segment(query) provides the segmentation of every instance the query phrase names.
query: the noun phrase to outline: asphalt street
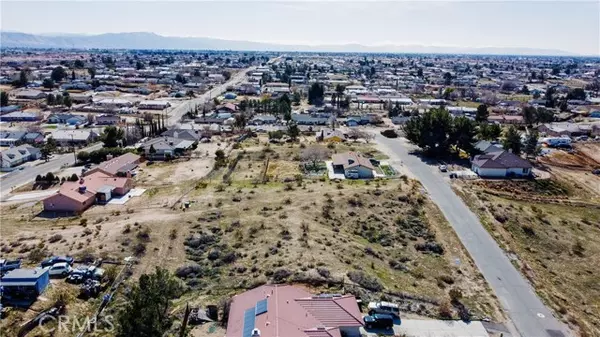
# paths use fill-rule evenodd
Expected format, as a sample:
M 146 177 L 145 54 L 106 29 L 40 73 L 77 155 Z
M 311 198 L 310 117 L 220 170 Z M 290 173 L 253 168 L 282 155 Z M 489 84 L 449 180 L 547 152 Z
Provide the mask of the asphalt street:
M 537 296 L 532 287 L 513 265 L 505 253 L 483 226 L 477 217 L 451 188 L 449 182 L 438 172 L 436 167 L 423 162 L 419 157 L 409 154 L 410 147 L 403 138 L 389 139 L 377 134 L 376 141 L 388 148 L 388 155 L 394 159 L 400 160 L 424 186 L 431 198 L 441 210 L 474 260 L 483 275 L 497 296 L 501 304 L 522 337 L 552 337 L 571 336 L 570 332 L 566 326 L 557 320 Z
M 225 92 L 227 87 L 241 83 L 245 78 L 247 72 L 256 69 L 256 67 L 250 67 L 240 71 L 231 77 L 229 81 L 213 88 L 197 97 L 184 102 L 175 107 L 173 110 L 169 111 L 168 124 L 170 126 L 178 124 L 182 116 L 195 107 L 195 105 L 203 104 L 211 99 L 220 95 Z
M 57 172 L 64 166 L 72 166 L 75 162 L 75 156 L 71 153 L 66 154 L 54 155 L 52 159 L 45 163 L 35 166 L 26 167 L 22 170 L 13 171 L 4 176 L 0 180 L 0 200 L 4 200 L 8 195 L 12 189 L 18 187 L 34 180 L 37 175 L 44 175 L 49 172 Z M 99 143 L 77 151 L 93 151 L 101 148 L 103 144 Z

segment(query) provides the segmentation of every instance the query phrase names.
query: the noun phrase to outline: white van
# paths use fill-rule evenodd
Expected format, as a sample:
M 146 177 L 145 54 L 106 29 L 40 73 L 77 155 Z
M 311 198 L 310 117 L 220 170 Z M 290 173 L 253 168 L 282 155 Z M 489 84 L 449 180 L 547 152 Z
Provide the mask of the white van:
M 68 263 L 64 262 L 60 262 L 51 266 L 49 270 L 49 275 L 52 276 L 58 276 L 65 277 L 70 274 L 71 270 L 71 266 Z

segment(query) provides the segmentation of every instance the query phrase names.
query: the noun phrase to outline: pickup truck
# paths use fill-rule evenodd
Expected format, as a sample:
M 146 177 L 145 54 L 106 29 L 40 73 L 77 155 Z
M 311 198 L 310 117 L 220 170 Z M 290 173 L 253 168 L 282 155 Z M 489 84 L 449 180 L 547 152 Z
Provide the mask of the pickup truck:
M 19 259 L 11 261 L 4 259 L 0 259 L 0 273 L 4 274 L 5 273 L 11 270 L 18 269 L 21 267 L 21 260 Z

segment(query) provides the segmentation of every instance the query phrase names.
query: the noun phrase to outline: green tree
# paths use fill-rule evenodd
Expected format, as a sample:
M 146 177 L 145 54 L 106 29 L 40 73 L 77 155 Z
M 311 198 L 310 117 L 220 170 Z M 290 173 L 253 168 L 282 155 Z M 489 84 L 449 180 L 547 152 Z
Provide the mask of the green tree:
M 51 73 L 51 79 L 55 82 L 60 82 L 65 78 L 67 77 L 67 74 L 64 68 L 60 66 L 58 66 L 54 68 Z
M 89 76 L 90 74 L 91 79 L 94 79 L 96 74 L 96 69 L 92 67 L 91 67 L 87 69 Z
M 320 82 L 316 82 L 311 85 L 311 86 L 308 93 L 308 98 L 309 104 L 318 105 L 322 105 L 324 100 L 324 94 L 325 90 L 323 84 L 319 83 Z
M 526 139 L 524 152 L 529 156 L 534 156 L 538 154 L 540 150 L 540 148 L 538 145 L 538 135 L 537 131 L 534 131 L 530 132 Z
M 89 161 L 90 157 L 90 156 L 89 152 L 85 151 L 79 151 L 77 154 L 77 160 L 84 163 Z
M 245 114 L 241 113 L 236 115 L 235 114 L 234 126 L 239 129 L 241 130 L 244 129 L 247 123 L 247 118 Z
M 287 133 L 290 138 L 295 141 L 298 137 L 300 133 L 300 131 L 296 123 L 294 122 L 289 122 L 288 124 Z
M 55 84 L 53 80 L 50 78 L 45 78 L 42 83 L 42 85 L 44 88 L 51 89 L 53 88 Z
M 72 105 L 72 98 L 71 100 L 70 96 L 64 96 L 63 101 L 63 105 L 65 105 L 65 106 L 70 108 Z
M 452 82 L 453 77 L 451 73 L 449 72 L 445 72 L 443 76 L 444 80 L 444 84 L 446 85 L 450 85 Z
M 554 112 L 551 110 L 547 109 L 543 107 L 538 107 L 536 110 L 536 122 L 539 123 L 550 123 L 554 121 Z
M 229 81 L 229 80 L 231 77 L 231 72 L 227 71 L 223 71 L 222 74 L 225 80 L 225 81 Z
M 411 118 L 403 127 L 406 138 L 412 143 L 420 147 L 427 155 L 435 157 L 445 155 L 449 152 L 450 145 L 450 140 L 449 135 L 452 130 L 452 117 L 446 109 L 438 108 L 429 111 L 421 115 Z
M 335 90 L 337 94 L 337 105 L 338 109 L 341 108 L 341 100 L 343 100 L 344 96 L 345 89 L 346 89 L 344 85 L 338 84 L 337 83 Z
M 18 87 L 23 87 L 27 86 L 28 82 L 28 79 L 27 74 L 25 70 L 21 70 L 19 74 L 19 79 L 18 79 L 12 82 L 13 86 Z
M 153 274 L 145 274 L 140 277 L 138 283 L 134 285 L 129 292 L 125 294 L 126 303 L 123 308 L 119 311 L 117 319 L 117 337 L 138 337 L 163 336 L 171 327 L 174 318 L 169 315 L 169 310 L 172 304 L 171 301 L 177 298 L 183 293 L 183 289 L 179 281 L 165 269 L 158 267 Z
M 530 94 L 530 92 L 527 86 L 528 85 L 523 85 L 523 86 L 520 92 L 521 94 L 528 95 Z
M 50 137 L 46 142 L 42 148 L 40 150 L 42 157 L 47 162 L 49 157 L 55 150 L 56 152 L 57 144 L 54 138 Z
M 0 106 L 7 106 L 9 103 L 9 97 L 7 92 L 3 91 L 1 92 L 0 93 Z
M 157 151 L 156 150 L 152 144 L 149 149 L 150 156 L 151 154 L 152 156 L 156 154 Z
M 124 139 L 124 133 L 123 129 L 113 126 L 107 126 L 103 131 L 103 132 L 100 136 L 100 140 L 104 143 L 104 147 L 111 148 L 117 147 L 120 141 Z
M 294 106 L 300 105 L 301 101 L 301 96 L 299 92 L 294 92 L 292 101 Z
M 503 148 L 506 150 L 511 150 L 514 155 L 520 155 L 522 150 L 521 138 L 519 132 L 515 127 L 511 125 L 507 131 L 505 137 L 503 141 Z
M 78 69 L 83 69 L 85 65 L 83 61 L 81 60 L 75 60 L 74 63 L 74 67 Z
M 72 70 L 71 75 L 71 79 L 73 82 L 76 78 L 76 75 L 74 71 L 75 70 Z
M 477 108 L 475 119 L 478 122 L 486 122 L 488 119 L 489 115 L 488 106 L 485 104 L 480 104 Z
M 476 123 L 470 119 L 466 117 L 461 116 L 453 119 L 452 123 L 452 127 L 450 135 L 450 142 L 458 148 L 463 150 L 469 153 L 473 153 L 474 143 L 475 137 L 477 133 Z
M 576 88 L 569 90 L 569 91 L 566 98 L 568 99 L 566 100 L 586 100 L 587 97 L 585 91 L 581 88 Z
M 46 98 L 46 102 L 48 106 L 52 106 L 55 105 L 55 96 L 52 94 L 48 94 Z
M 502 130 L 499 124 L 490 124 L 484 123 L 479 125 L 479 138 L 483 140 L 495 140 L 499 137 L 501 136 Z
M 526 106 L 522 108 L 522 113 L 524 120 L 527 125 L 533 125 L 536 121 L 536 114 L 537 116 L 536 108 L 531 106 Z
M 144 63 L 140 61 L 137 61 L 136 64 L 136 70 L 140 70 L 145 68 Z

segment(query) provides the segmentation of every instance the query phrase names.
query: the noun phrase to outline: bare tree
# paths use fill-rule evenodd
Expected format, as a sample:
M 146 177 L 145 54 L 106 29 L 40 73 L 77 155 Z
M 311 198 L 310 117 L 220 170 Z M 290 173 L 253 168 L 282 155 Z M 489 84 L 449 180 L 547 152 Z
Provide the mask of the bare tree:
M 375 137 L 373 134 L 359 129 L 353 128 L 348 133 L 348 137 L 353 140 L 362 139 L 366 142 L 368 143 L 374 139 Z
M 301 159 L 306 162 L 310 162 L 314 168 L 318 167 L 317 166 L 318 162 L 322 161 L 328 158 L 328 151 L 324 147 L 317 145 L 313 145 L 304 149 L 301 153 Z

